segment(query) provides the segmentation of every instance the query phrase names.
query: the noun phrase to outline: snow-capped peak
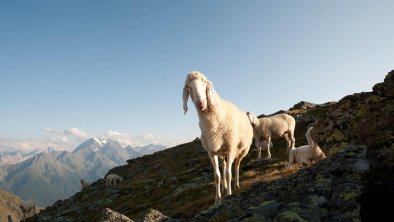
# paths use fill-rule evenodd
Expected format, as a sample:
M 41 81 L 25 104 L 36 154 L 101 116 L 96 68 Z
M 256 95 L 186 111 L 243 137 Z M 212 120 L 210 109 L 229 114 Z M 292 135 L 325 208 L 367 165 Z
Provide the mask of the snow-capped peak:
M 103 137 L 94 137 L 93 140 L 97 142 L 98 143 L 99 143 L 100 148 L 102 145 L 107 143 L 107 139 Z

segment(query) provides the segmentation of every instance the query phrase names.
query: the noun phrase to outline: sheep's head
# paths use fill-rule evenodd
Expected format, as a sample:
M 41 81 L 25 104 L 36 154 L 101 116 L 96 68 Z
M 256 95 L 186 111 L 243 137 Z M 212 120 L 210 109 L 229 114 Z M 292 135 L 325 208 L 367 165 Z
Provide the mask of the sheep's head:
M 203 111 L 207 109 L 209 103 L 214 106 L 214 91 L 212 83 L 201 73 L 197 71 L 193 71 L 188 74 L 183 91 L 183 107 L 185 115 L 188 109 L 187 104 L 189 94 L 195 106 L 198 111 Z

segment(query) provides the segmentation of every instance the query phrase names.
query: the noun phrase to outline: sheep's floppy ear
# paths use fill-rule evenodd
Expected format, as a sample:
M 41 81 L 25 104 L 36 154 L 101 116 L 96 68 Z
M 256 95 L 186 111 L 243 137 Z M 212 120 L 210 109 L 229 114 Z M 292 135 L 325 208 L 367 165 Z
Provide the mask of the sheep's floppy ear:
M 184 86 L 183 91 L 183 104 L 184 114 L 186 114 L 187 110 L 188 110 L 187 103 L 189 95 L 189 92 L 186 86 Z
M 215 98 L 213 85 L 211 81 L 207 80 L 206 95 L 207 95 L 208 101 L 210 101 L 213 106 L 215 105 Z

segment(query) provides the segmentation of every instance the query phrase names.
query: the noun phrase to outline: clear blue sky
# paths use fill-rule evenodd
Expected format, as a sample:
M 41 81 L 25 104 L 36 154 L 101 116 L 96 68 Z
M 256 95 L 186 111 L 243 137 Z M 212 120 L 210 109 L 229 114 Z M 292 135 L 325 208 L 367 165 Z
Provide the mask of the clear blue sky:
M 244 111 L 269 114 L 281 109 L 286 110 L 301 100 L 317 103 L 336 101 L 349 94 L 370 90 L 375 83 L 382 82 L 386 74 L 394 68 L 394 1 L 353 1 L 349 0 L 321 1 L 265 1 L 261 0 L 233 1 L 183 1 L 179 0 L 159 1 L 82 1 L 78 0 L 56 1 L 50 0 L 20 1 L 0 1 L 0 150 L 9 147 L 30 148 L 49 145 L 71 148 L 90 136 L 119 136 L 133 144 L 161 143 L 176 144 L 189 141 L 200 135 L 197 115 L 191 102 L 187 114 L 183 115 L 181 96 L 184 81 L 189 70 L 198 70 L 206 74 L 221 97 L 234 103 Z

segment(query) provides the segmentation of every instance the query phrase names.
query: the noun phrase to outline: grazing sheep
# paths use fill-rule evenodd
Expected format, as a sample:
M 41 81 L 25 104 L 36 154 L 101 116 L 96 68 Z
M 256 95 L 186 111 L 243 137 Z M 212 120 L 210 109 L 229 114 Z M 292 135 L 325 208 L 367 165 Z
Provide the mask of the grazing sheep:
M 239 189 L 239 169 L 241 161 L 249 151 L 253 136 L 253 130 L 246 113 L 241 111 L 233 104 L 220 98 L 213 88 L 213 84 L 201 73 L 197 71 L 193 71 L 188 74 L 183 91 L 183 108 L 186 115 L 188 109 L 187 104 L 189 94 L 193 102 L 199 117 L 199 124 L 201 131 L 201 141 L 204 148 L 208 153 L 210 159 L 213 166 L 215 179 L 216 192 L 215 205 L 221 204 L 221 176 L 219 168 L 219 157 L 222 161 L 223 179 L 223 186 L 227 191 L 227 195 L 231 195 L 232 165 L 235 160 L 235 185 Z
M 25 221 L 27 217 L 29 217 L 31 211 L 33 211 L 33 216 L 35 213 L 35 207 L 36 205 L 34 200 L 30 199 L 31 200 L 23 201 L 22 199 L 20 206 L 20 207 L 23 213 L 23 220 Z
M 82 179 L 80 181 L 81 187 L 82 189 L 91 185 L 91 183 Z
M 295 119 L 291 115 L 285 114 L 279 114 L 268 117 L 257 118 L 253 113 L 248 112 L 247 114 L 251 123 L 253 127 L 254 136 L 255 140 L 255 145 L 258 150 L 258 158 L 261 159 L 261 149 L 267 149 L 267 159 L 271 159 L 270 146 L 267 144 L 271 144 L 271 138 L 285 137 L 287 144 L 287 154 L 289 150 L 295 146 L 294 130 L 295 128 Z M 266 139 L 269 142 L 265 142 Z
M 325 154 L 324 153 L 313 138 L 311 131 L 314 127 L 310 127 L 307 131 L 305 135 L 308 141 L 308 145 L 306 145 L 296 148 L 292 148 L 289 153 L 289 161 L 286 165 L 286 168 L 291 166 L 291 165 L 304 162 L 305 163 L 309 165 L 314 163 L 322 159 L 326 158 Z
M 115 186 L 123 181 L 123 178 L 115 174 L 110 174 L 106 176 L 106 187 L 111 186 Z

